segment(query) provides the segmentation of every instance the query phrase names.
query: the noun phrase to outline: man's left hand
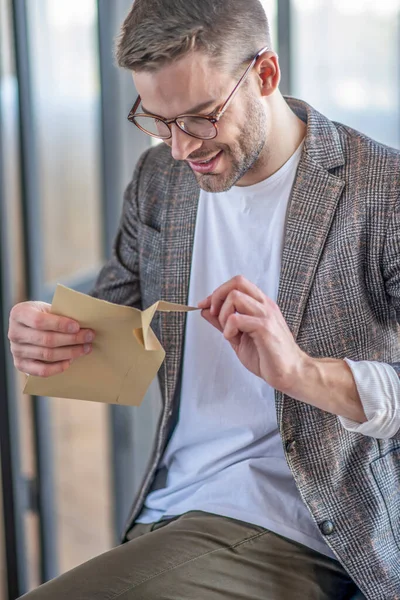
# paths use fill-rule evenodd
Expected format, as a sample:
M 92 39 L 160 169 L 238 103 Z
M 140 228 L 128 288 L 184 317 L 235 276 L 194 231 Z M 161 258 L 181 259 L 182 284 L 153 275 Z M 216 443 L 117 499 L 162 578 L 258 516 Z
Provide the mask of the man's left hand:
M 199 303 L 204 318 L 219 330 L 230 343 L 242 364 L 250 371 L 263 379 L 272 387 L 285 393 L 290 393 L 296 379 L 303 370 L 305 363 L 311 359 L 296 343 L 292 334 L 278 306 L 257 287 L 242 276 L 237 276 L 217 289 L 214 293 L 205 300 Z

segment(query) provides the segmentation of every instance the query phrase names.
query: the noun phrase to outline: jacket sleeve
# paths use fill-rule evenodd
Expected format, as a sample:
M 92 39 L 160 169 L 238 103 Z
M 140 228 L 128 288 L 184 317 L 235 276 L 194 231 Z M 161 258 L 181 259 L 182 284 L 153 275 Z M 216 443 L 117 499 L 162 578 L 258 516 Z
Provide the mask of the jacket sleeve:
M 137 308 L 141 308 L 141 301 L 139 267 L 139 258 L 137 240 L 138 218 L 138 206 L 139 184 L 145 162 L 149 151 L 146 151 L 141 157 L 135 170 L 133 177 L 124 194 L 122 215 L 118 231 L 115 239 L 111 258 L 101 271 L 91 294 L 94 297 L 114 303 Z
M 346 429 L 381 439 L 400 439 L 400 362 L 388 363 L 361 362 L 357 363 L 346 360 L 353 373 L 368 422 L 363 424 L 355 423 L 347 419 L 340 418 L 342 424 Z M 400 354 L 400 198 L 392 213 L 386 235 L 383 256 L 382 270 L 386 285 L 386 290 L 394 311 L 398 325 L 398 345 Z
M 386 282 L 386 289 L 396 315 L 398 326 L 398 344 L 400 352 L 400 198 L 399 198 L 394 209 L 386 235 L 383 265 L 383 275 Z M 394 362 L 391 366 L 400 380 L 400 362 Z
M 386 235 L 383 262 L 383 275 L 386 282 L 386 289 L 396 315 L 398 326 L 398 345 L 400 350 L 400 197 L 399 197 L 393 211 Z M 400 362 L 390 363 L 390 365 L 400 381 Z M 400 440 L 400 430 L 394 437 Z M 400 398 L 396 399 L 400 404 Z

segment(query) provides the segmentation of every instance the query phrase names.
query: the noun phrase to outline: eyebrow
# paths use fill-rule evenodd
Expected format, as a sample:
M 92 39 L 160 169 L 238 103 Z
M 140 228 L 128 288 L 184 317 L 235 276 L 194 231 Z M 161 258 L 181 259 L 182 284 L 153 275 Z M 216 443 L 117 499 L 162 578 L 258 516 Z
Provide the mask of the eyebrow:
M 200 113 L 208 108 L 213 106 L 217 106 L 217 101 L 213 100 L 209 100 L 211 101 L 204 102 L 196 106 L 189 110 L 185 111 L 185 113 L 180 113 L 183 114 L 196 114 Z M 142 108 L 145 113 L 150 114 L 155 114 L 150 111 L 147 110 L 142 103 Z

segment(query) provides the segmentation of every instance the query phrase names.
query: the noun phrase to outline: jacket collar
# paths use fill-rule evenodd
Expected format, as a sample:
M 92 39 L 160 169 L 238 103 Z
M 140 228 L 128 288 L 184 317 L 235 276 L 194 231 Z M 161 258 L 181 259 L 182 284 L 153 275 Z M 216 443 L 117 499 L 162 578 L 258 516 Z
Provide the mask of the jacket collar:
M 291 109 L 303 122 L 307 124 L 307 131 L 305 141 L 304 151 L 307 152 L 310 158 L 323 169 L 328 171 L 345 164 L 345 159 L 337 126 L 332 122 L 305 102 L 292 97 L 285 97 L 285 99 Z

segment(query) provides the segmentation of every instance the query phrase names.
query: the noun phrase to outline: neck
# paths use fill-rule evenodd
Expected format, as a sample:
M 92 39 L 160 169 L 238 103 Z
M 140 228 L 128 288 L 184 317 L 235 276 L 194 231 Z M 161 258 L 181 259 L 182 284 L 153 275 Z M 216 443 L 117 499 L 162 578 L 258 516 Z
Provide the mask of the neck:
M 298 148 L 306 135 L 307 128 L 306 124 L 297 117 L 290 108 L 279 91 L 269 98 L 268 111 L 268 120 L 272 125 L 268 133 L 268 140 L 265 147 L 256 164 L 240 181 L 237 185 L 242 186 L 247 186 L 254 185 L 266 179 L 278 171 L 288 161 Z

